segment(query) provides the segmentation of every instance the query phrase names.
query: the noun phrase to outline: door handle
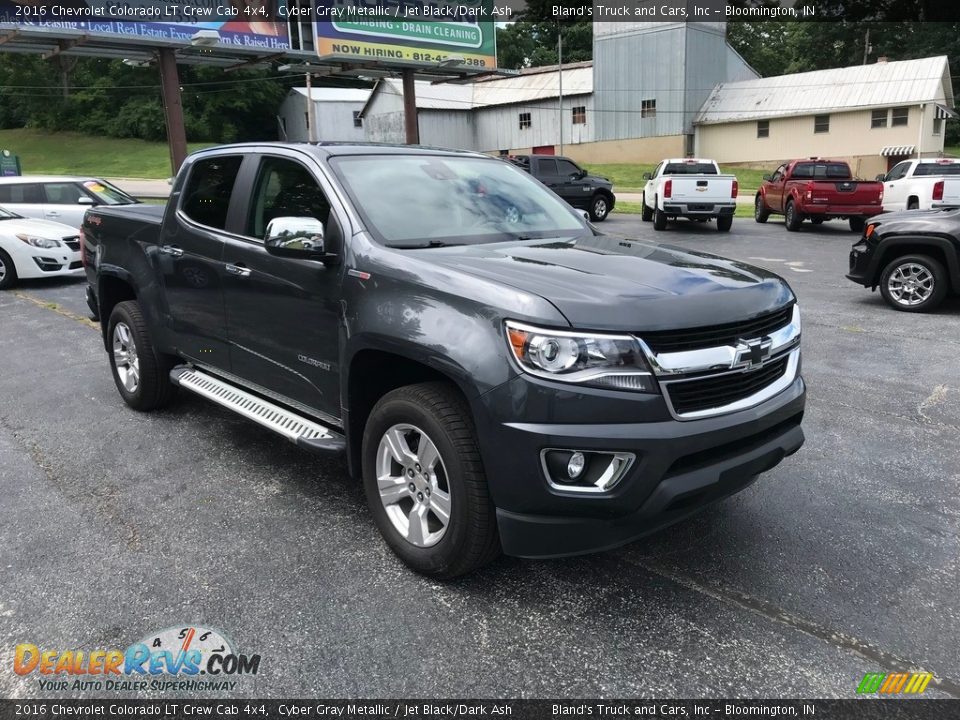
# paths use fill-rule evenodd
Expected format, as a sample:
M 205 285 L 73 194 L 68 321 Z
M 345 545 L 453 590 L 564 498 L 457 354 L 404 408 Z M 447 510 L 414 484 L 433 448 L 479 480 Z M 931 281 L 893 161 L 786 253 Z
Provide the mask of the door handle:
M 245 278 L 250 276 L 251 270 L 245 266 L 237 264 L 226 264 L 225 268 L 227 272 L 240 277 Z
M 59 217 L 60 215 L 61 214 L 55 211 L 48 211 L 47 214 L 48 217 Z
M 183 254 L 183 250 L 178 247 L 169 245 L 165 245 L 158 248 L 161 253 L 170 255 L 174 257 L 181 257 Z

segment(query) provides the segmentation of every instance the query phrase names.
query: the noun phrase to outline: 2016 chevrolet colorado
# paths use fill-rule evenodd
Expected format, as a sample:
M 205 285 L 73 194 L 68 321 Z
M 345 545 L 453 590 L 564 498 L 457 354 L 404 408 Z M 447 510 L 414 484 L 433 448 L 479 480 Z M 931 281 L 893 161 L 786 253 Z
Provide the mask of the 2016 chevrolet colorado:
M 176 177 L 168 206 L 99 207 L 88 211 L 82 231 L 92 305 L 102 319 L 103 339 L 117 387 L 128 406 L 147 411 L 168 403 L 176 387 L 200 394 L 316 452 L 346 451 L 349 472 L 362 478 L 373 517 L 389 546 L 415 570 L 437 577 L 454 577 L 487 563 L 499 553 L 541 558 L 597 551 L 627 542 L 741 489 L 801 446 L 805 388 L 800 372 L 800 315 L 789 285 L 771 273 L 721 258 L 597 234 L 579 214 L 517 167 L 474 153 L 392 146 L 256 144 L 209 149 L 192 155 Z

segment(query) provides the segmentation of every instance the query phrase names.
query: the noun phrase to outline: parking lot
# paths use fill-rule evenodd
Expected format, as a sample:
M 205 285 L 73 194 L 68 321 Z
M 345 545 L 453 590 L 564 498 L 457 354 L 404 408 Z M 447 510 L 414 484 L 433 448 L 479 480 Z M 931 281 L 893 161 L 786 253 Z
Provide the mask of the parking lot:
M 728 235 L 709 225 L 678 223 L 662 234 L 633 215 L 614 215 L 601 229 L 723 255 L 774 270 L 792 283 L 804 312 L 804 374 L 809 386 L 805 447 L 742 493 L 650 538 L 604 554 L 544 563 L 504 558 L 481 573 L 444 585 L 413 575 L 387 550 L 369 517 L 361 488 L 348 478 L 343 461 L 317 457 L 199 398 L 185 396 L 167 411 L 144 416 L 126 408 L 113 385 L 99 333 L 88 320 L 81 281 L 29 282 L 0 295 L 0 480 L 4 502 L 0 503 L 0 692 L 7 697 L 76 696 L 82 693 L 40 691 L 36 679 L 10 673 L 14 645 L 25 641 L 50 649 L 123 648 L 156 630 L 190 623 L 222 630 L 242 652 L 263 656 L 257 676 L 240 677 L 228 696 L 295 697 L 849 697 L 865 672 L 923 670 L 936 675 L 927 696 L 960 698 L 960 360 L 960 302 L 951 299 L 933 316 L 899 313 L 843 277 L 853 236 L 842 221 L 787 234 L 779 221 L 761 225 L 739 217 Z

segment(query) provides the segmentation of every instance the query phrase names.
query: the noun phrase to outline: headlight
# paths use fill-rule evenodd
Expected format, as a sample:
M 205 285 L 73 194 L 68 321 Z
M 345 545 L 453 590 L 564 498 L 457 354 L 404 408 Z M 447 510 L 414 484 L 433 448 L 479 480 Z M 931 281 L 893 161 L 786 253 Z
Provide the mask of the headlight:
M 637 340 L 629 335 L 590 334 L 544 329 L 507 321 L 506 326 L 507 338 L 512 355 L 523 371 L 547 379 L 613 389 L 643 392 L 657 392 L 652 374 Z
M 61 243 L 54 239 L 44 238 L 23 234 L 17 234 L 16 237 L 25 243 L 32 246 L 45 249 L 51 249 L 61 247 Z

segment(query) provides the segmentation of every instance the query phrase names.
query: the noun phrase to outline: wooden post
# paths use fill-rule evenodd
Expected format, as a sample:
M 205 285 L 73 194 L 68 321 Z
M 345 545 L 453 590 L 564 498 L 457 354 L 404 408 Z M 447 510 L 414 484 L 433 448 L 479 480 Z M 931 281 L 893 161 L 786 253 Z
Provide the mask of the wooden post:
M 416 101 L 416 93 L 414 75 L 414 70 L 410 68 L 406 68 L 402 70 L 402 79 L 406 144 L 416 145 L 420 143 Z
M 179 79 L 174 48 L 160 48 L 158 53 L 167 136 L 173 174 L 178 172 L 187 155 L 187 148 L 184 119 L 181 99 Z

